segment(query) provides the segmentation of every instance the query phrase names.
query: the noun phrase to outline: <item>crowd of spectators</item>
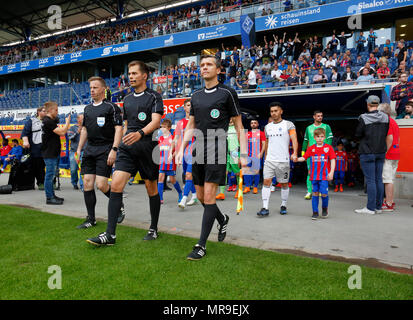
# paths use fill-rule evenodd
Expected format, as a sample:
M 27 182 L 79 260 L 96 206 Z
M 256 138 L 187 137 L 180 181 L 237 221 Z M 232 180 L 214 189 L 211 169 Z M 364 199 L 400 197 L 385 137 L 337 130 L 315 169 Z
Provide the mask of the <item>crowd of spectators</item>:
M 353 37 L 353 33 L 347 34 L 343 31 L 339 35 L 334 31 L 330 40 L 324 47 L 320 38 L 316 36 L 301 40 L 298 33 L 287 38 L 287 32 L 280 37 L 274 35 L 270 42 L 265 36 L 262 44 L 247 48 L 243 46 L 230 48 L 223 45 L 215 54 L 221 61 L 221 72 L 219 76 L 220 82 L 225 83 L 238 90 L 253 92 L 264 91 L 273 86 L 284 87 L 307 86 L 311 84 L 325 85 L 327 83 L 350 82 L 354 84 L 371 84 L 378 80 L 391 78 L 397 80 L 402 73 L 408 73 L 408 83 L 413 79 L 413 55 L 409 56 L 404 39 L 392 44 L 389 39 L 381 48 L 375 45 L 375 33 L 372 28 L 368 34 L 374 35 L 365 43 L 357 42 L 357 47 L 351 50 L 346 47 L 347 38 Z M 162 72 L 155 71 L 151 77 L 168 76 L 173 80 L 164 85 L 159 85 L 157 89 L 164 97 L 189 96 L 193 90 L 201 85 L 200 72 L 199 67 L 194 62 L 184 65 L 167 66 Z
M 22 61 L 29 60 L 99 47 L 161 35 L 167 34 L 236 21 L 232 18 L 221 17 L 213 20 L 208 20 L 202 19 L 205 15 L 230 11 L 237 7 L 269 2 L 268 0 L 216 0 L 202 6 L 197 6 L 190 8 L 173 10 L 166 12 L 161 11 L 152 15 L 146 17 L 119 23 L 112 23 L 110 20 L 104 24 L 91 28 L 80 31 L 68 33 L 50 38 L 42 39 L 13 47 L 4 52 L 0 52 L 0 65 L 5 65 Z M 271 9 L 264 10 L 256 13 L 257 16 L 272 14 Z

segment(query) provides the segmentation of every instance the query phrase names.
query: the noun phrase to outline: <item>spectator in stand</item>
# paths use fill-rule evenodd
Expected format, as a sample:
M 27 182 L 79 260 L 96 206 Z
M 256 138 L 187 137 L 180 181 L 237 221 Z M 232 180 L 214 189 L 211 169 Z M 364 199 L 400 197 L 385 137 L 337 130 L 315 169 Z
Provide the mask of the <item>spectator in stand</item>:
M 287 70 L 288 66 L 288 64 L 287 64 L 285 59 L 282 59 L 281 64 L 277 67 L 282 71 Z
M 261 75 L 256 68 L 253 72 L 254 72 L 257 80 L 257 82 L 260 78 L 262 81 L 262 76 Z
M 395 118 L 398 119 L 413 119 L 413 99 L 407 102 L 405 106 L 405 111 L 400 114 Z
M 400 74 L 398 79 L 399 83 L 395 86 L 392 89 L 390 98 L 392 101 L 396 101 L 396 109 L 395 107 L 397 114 L 398 115 L 402 114 L 405 110 L 405 106 L 409 100 L 413 98 L 413 83 L 411 82 L 407 82 L 407 80 L 408 76 L 406 72 L 404 72 Z
M 300 80 L 297 74 L 297 70 L 293 68 L 291 76 L 287 79 L 286 86 L 292 87 L 290 86 L 295 86 L 299 85 Z
M 344 72 L 341 78 L 342 81 L 347 81 L 345 82 L 354 81 L 357 79 L 357 75 L 353 72 L 352 71 L 350 66 L 347 66 L 346 69 L 345 74 Z
M 365 39 L 363 32 L 360 32 L 360 34 L 357 39 L 356 41 L 357 45 L 357 53 L 359 56 L 360 52 L 364 52 L 365 48 L 366 37 Z
M 278 64 L 275 64 L 271 72 L 271 77 L 272 81 L 280 81 L 280 77 L 282 73 L 282 71 L 278 69 Z
M 373 83 L 374 77 L 370 74 L 369 73 L 369 69 L 365 68 L 363 68 L 362 71 L 362 75 L 360 75 L 357 79 L 357 84 L 361 85 L 362 84 L 364 85 Z
M 370 28 L 370 30 L 368 36 L 368 52 L 370 53 L 374 50 L 376 46 L 375 42 L 377 38 L 378 38 L 376 33 L 373 28 Z
M 337 61 L 333 60 L 333 56 L 329 56 L 328 60 L 325 64 L 325 68 L 331 68 L 336 67 L 336 62 Z
M 292 10 L 293 6 L 292 2 L 289 0 L 285 0 L 283 3 L 284 7 L 285 5 L 284 12 L 288 12 L 288 11 Z
M 3 166 L 0 169 L 0 173 L 3 173 L 7 166 L 11 161 L 11 160 L 15 158 L 19 161 L 20 161 L 23 154 L 23 149 L 19 144 L 18 140 L 16 139 L 14 139 L 12 140 L 13 146 L 10 151 L 5 157 L 5 158 L 2 157 Z
M 368 62 L 369 63 L 371 67 L 376 68 L 377 68 L 377 59 L 374 55 L 374 53 L 370 53 L 369 57 Z
M 383 45 L 383 49 L 384 51 L 384 47 L 385 49 L 386 47 L 389 52 L 393 52 L 394 49 L 392 44 L 391 43 L 390 39 L 386 39 L 385 44 Z
M 185 97 L 189 97 L 191 95 L 192 91 L 192 89 L 190 87 L 189 83 L 186 83 L 185 86 L 182 91 L 182 95 Z
M 377 71 L 377 75 L 379 79 L 385 79 L 390 77 L 390 69 L 388 67 L 386 62 L 382 62 L 380 66 Z
M 353 31 L 351 31 L 351 34 L 345 34 L 345 33 L 343 30 L 340 35 L 336 36 L 339 41 L 340 45 L 340 54 L 342 54 L 346 52 L 347 46 L 347 39 L 351 38 L 353 35 Z M 334 36 L 336 34 L 335 29 L 333 32 Z
M 314 75 L 313 79 L 313 83 L 316 84 L 320 84 L 329 82 L 327 77 L 324 73 L 322 68 L 321 67 L 318 71 L 318 74 Z
M 285 70 L 287 69 L 283 70 L 281 75 L 280 77 L 280 81 L 284 83 L 285 84 L 290 76 L 291 75 L 287 74 L 287 70 Z
M 262 81 L 262 79 L 258 79 L 257 82 L 258 84 L 255 92 L 264 92 L 268 90 L 266 88 Z
M 5 137 L 2 131 L 0 131 L 1 134 L 3 138 L 2 142 L 2 146 L 0 154 L 0 164 L 4 164 L 5 161 L 12 148 L 11 147 L 9 144 L 9 140 L 6 138 Z
M 406 81 L 411 82 L 413 81 L 413 66 L 411 67 L 410 67 L 408 80 Z
M 309 83 L 309 77 L 308 77 L 306 72 L 304 71 L 303 70 L 299 79 L 299 84 L 302 85 L 308 85 Z
M 374 68 L 370 66 L 369 62 L 365 62 L 367 63 L 362 67 L 360 68 L 358 72 L 361 73 L 363 73 L 363 70 L 366 69 L 368 70 L 368 73 L 374 77 L 374 76 L 376 73 L 375 69 Z
M 262 66 L 261 70 L 261 74 L 264 75 L 268 75 L 270 71 L 271 67 L 271 66 L 268 60 L 266 60 Z
M 332 39 L 328 42 L 327 47 L 329 51 L 329 55 L 333 55 L 333 54 L 338 52 L 337 48 L 339 43 L 339 42 L 334 34 L 332 35 Z
M 170 90 L 169 95 L 168 93 L 169 98 L 174 98 L 179 94 L 180 94 L 177 83 L 173 83 L 172 88 Z
M 399 50 L 396 56 L 396 53 L 395 54 L 396 58 L 397 56 L 398 64 L 399 67 L 402 62 L 406 63 L 407 55 L 407 48 L 405 46 L 404 42 L 400 41 L 398 43 L 398 48 Z
M 367 187 L 367 206 L 361 209 L 354 210 L 357 213 L 361 213 L 374 214 L 381 211 L 383 200 L 384 189 L 382 177 L 383 171 L 383 167 L 385 156 L 387 150 L 386 139 L 389 129 L 389 117 L 384 113 L 377 110 L 380 100 L 377 96 L 369 96 L 367 100 L 367 106 L 368 112 L 363 114 L 359 118 L 359 122 L 355 132 L 355 137 L 360 139 L 358 152 L 360 156 L 360 162 Z
M 246 74 L 248 78 L 248 80 L 246 82 L 247 86 L 248 85 L 247 89 L 252 92 L 252 90 L 255 90 L 257 86 L 256 77 L 256 75 L 254 71 L 253 71 L 249 68 L 248 70 L 247 68 Z
M 399 78 L 400 74 L 403 73 L 408 73 L 406 69 L 406 63 L 402 61 L 399 66 L 393 73 L 391 76 L 391 78 Z
M 351 64 L 351 59 L 349 54 L 348 56 L 345 52 L 342 57 L 339 63 L 340 67 L 345 67 Z
M 389 118 L 389 127 L 386 139 L 387 151 L 385 157 L 383 168 L 382 177 L 385 193 L 385 198 L 381 208 L 383 212 L 393 212 L 395 208 L 394 197 L 394 181 L 398 167 L 398 163 L 400 159 L 400 146 L 399 148 L 400 140 L 399 127 L 396 122 L 391 116 L 392 111 L 390 105 L 386 103 L 383 103 L 378 106 L 378 110 L 386 114 Z
M 383 50 L 383 54 L 382 52 L 381 56 L 386 58 L 389 59 L 390 59 L 392 54 L 389 50 L 388 47 L 384 47 Z
M 341 77 L 339 73 L 338 74 L 338 70 L 337 67 L 333 67 L 332 69 L 332 73 L 330 78 L 330 82 L 337 83 L 341 81 Z

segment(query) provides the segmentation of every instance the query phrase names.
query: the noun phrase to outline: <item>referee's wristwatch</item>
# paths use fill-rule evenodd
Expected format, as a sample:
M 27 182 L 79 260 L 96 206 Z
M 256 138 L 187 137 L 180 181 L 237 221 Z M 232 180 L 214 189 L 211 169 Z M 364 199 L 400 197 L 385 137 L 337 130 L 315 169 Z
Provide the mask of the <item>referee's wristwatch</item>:
M 118 151 L 118 147 L 112 147 L 112 150 L 116 152 Z
M 139 134 L 140 132 L 141 138 L 145 136 L 145 134 L 143 130 L 142 129 L 138 130 Z

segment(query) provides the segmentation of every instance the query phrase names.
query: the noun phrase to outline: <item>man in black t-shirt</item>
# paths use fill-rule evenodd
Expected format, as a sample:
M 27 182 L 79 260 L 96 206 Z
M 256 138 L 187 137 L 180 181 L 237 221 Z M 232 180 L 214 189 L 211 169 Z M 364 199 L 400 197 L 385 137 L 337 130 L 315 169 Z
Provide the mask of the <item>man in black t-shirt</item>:
M 127 95 L 124 100 L 123 111 L 125 127 L 125 134 L 120 145 L 115 165 L 115 171 L 112 178 L 111 191 L 108 209 L 108 221 L 107 230 L 94 238 L 90 238 L 86 241 L 94 245 L 113 245 L 116 241 L 116 222 L 121 206 L 124 187 L 131 177 L 135 176 L 138 170 L 144 182 L 148 193 L 151 218 L 151 223 L 150 228 L 143 240 L 155 240 L 159 236 L 157 231 L 160 208 L 160 198 L 158 193 L 157 182 L 159 170 L 159 150 L 154 149 L 158 146 L 157 140 L 153 141 L 152 136 L 153 132 L 160 127 L 160 123 L 164 110 L 162 98 L 160 94 L 146 86 L 149 73 L 147 65 L 140 61 L 132 61 L 128 66 L 128 73 L 131 86 L 134 90 L 131 94 Z
M 43 118 L 42 132 L 42 140 L 41 153 L 45 163 L 46 169 L 44 184 L 46 196 L 46 204 L 59 205 L 63 204 L 64 199 L 56 196 L 53 189 L 53 180 L 58 166 L 61 147 L 60 136 L 65 136 L 70 126 L 70 113 L 66 119 L 65 127 L 58 127 L 58 107 L 57 102 L 50 102 L 46 102 L 44 106 L 46 114 Z
M 192 139 L 195 130 L 196 139 L 193 148 L 193 179 L 196 189 L 198 198 L 204 207 L 200 239 L 186 259 L 199 261 L 206 253 L 206 242 L 216 218 L 219 224 L 218 241 L 222 241 L 225 239 L 229 217 L 221 213 L 216 204 L 216 193 L 218 185 L 224 185 L 226 177 L 227 139 L 227 133 L 230 119 L 233 120 L 238 136 L 242 138 L 240 142 L 241 156 L 241 164 L 245 167 L 247 154 L 246 144 L 237 94 L 233 89 L 219 83 L 217 78 L 220 70 L 220 61 L 214 56 L 203 56 L 200 61 L 201 75 L 205 81 L 205 88 L 194 92 L 191 98 L 191 104 L 190 117 L 185 131 L 184 140 L 176 157 L 176 161 L 178 165 L 182 164 L 183 154 L 185 148 Z
M 95 214 L 96 199 L 95 188 L 95 182 L 98 189 L 109 198 L 110 194 L 110 187 L 108 183 L 108 179 L 111 175 L 112 167 L 116 159 L 116 155 L 119 144 L 122 137 L 122 119 L 119 107 L 105 99 L 106 82 L 99 77 L 90 77 L 89 82 L 93 103 L 88 105 L 84 109 L 84 114 L 82 128 L 76 155 L 77 160 L 87 140 L 87 145 L 84 149 L 81 165 L 81 172 L 84 176 L 83 180 L 84 184 L 84 199 L 88 215 L 84 223 L 78 226 L 79 230 L 92 227 L 96 225 Z M 119 215 L 119 224 L 123 221 L 125 214 L 123 208 Z

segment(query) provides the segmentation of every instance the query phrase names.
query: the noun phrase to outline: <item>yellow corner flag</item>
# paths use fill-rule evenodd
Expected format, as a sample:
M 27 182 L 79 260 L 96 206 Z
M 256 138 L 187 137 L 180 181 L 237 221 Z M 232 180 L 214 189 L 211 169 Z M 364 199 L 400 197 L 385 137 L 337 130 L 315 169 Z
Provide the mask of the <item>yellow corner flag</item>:
M 239 177 L 238 194 L 237 210 L 237 214 L 238 216 L 239 212 L 243 211 L 243 179 L 242 168 L 240 171 Z

